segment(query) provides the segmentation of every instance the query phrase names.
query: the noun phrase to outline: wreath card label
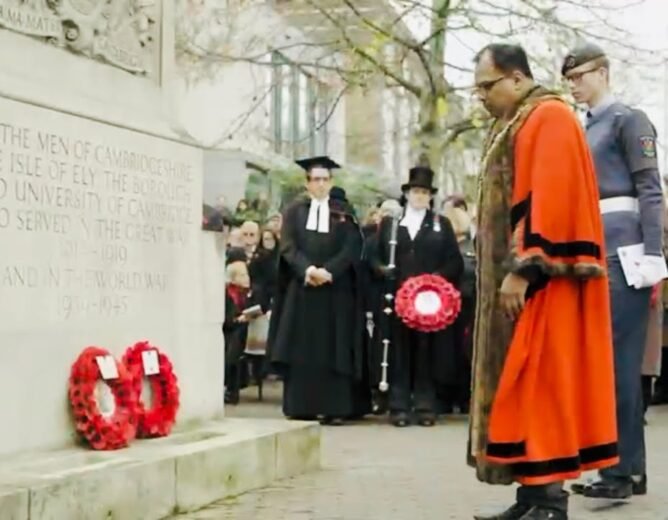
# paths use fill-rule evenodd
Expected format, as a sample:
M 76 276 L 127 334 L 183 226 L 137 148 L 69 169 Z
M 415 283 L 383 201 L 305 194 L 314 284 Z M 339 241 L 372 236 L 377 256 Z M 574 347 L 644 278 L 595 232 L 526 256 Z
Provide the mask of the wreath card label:
M 158 354 L 155 349 L 150 349 L 142 352 L 142 362 L 145 376 L 155 375 L 160 373 L 160 369 L 159 365 Z
M 117 379 L 119 375 L 116 363 L 116 361 L 113 356 L 109 355 L 104 356 L 97 356 L 95 359 L 100 372 L 101 376 L 103 380 L 110 380 Z

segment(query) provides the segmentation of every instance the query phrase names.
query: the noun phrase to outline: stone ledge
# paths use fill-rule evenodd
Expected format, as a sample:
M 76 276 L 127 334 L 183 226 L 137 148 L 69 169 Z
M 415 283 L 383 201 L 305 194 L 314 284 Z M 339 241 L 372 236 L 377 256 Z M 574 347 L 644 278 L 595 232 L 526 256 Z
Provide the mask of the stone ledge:
M 27 520 L 29 517 L 29 494 L 28 489 L 16 487 L 0 485 L 0 518 L 4 520 Z
M 95 452 L 82 449 L 70 449 L 4 460 L 0 472 L 0 520 L 157 520 L 177 513 L 197 510 L 215 501 L 268 485 L 276 479 L 289 477 L 320 468 L 320 428 L 316 424 L 260 419 L 227 419 L 220 422 L 210 423 L 193 430 L 176 432 L 168 438 L 135 441 L 129 448 L 115 452 Z

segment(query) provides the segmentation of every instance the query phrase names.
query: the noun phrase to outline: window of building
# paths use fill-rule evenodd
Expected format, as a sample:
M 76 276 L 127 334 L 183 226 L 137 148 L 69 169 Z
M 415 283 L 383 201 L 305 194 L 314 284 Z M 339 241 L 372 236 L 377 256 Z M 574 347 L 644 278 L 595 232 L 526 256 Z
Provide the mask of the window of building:
M 275 151 L 290 157 L 303 156 L 320 152 L 325 153 L 327 146 L 327 124 L 323 124 L 328 114 L 330 101 L 327 87 L 315 77 L 307 73 L 297 65 L 292 63 L 280 53 L 274 52 L 272 56 L 273 71 L 272 86 L 272 131 Z

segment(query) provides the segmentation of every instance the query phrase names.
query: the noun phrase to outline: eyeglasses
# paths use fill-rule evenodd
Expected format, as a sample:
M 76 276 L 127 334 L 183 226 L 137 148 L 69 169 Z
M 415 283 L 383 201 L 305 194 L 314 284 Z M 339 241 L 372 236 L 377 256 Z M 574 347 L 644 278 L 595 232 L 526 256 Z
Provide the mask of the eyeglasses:
M 579 83 L 585 75 L 597 71 L 601 68 L 600 67 L 594 68 L 575 73 L 564 75 L 564 81 L 567 82 Z
M 477 92 L 484 92 L 486 93 L 492 90 L 494 86 L 507 77 L 505 76 L 500 77 L 493 80 L 484 81 L 475 85 L 473 89 Z

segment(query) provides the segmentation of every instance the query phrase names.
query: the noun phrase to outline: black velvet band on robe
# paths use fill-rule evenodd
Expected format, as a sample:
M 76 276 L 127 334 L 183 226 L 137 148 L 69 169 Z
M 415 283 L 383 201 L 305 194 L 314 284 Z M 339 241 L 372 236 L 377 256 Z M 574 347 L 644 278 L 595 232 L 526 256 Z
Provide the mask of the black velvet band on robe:
M 363 317 L 362 300 L 358 285 L 361 264 L 362 238 L 358 228 L 352 217 L 331 209 L 330 232 L 326 233 L 306 230 L 310 199 L 299 199 L 285 211 L 281 242 L 277 289 L 275 296 L 269 335 L 270 357 L 273 367 L 284 379 L 284 414 L 291 417 L 322 416 L 344 417 L 366 413 L 366 407 L 357 402 L 362 374 L 363 352 L 362 337 Z M 333 275 L 333 283 L 317 287 L 305 286 L 304 275 L 310 265 L 327 269 Z

